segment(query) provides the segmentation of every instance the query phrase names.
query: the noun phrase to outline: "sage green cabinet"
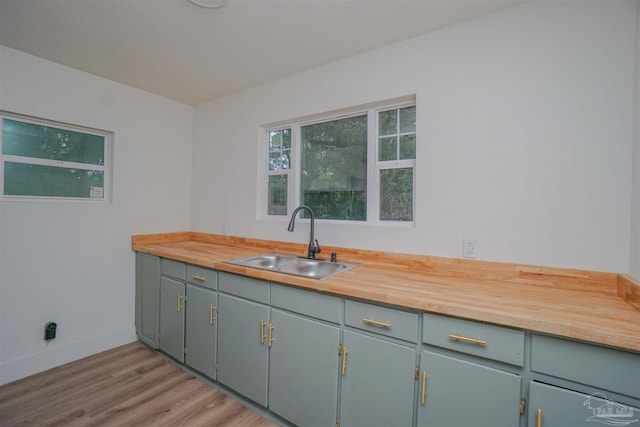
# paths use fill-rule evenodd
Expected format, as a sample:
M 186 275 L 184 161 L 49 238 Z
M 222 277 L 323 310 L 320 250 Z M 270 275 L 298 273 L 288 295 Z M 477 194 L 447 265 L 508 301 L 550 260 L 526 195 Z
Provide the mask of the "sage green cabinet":
M 379 426 L 411 426 L 413 421 L 416 356 L 415 348 L 410 347 L 391 342 L 379 337 L 370 336 L 349 330 L 344 330 L 341 371 L 342 377 L 340 421 L 340 427 Z
M 336 422 L 338 379 L 338 348 L 340 340 L 340 331 L 339 327 L 272 308 L 271 315 L 272 335 L 273 339 L 269 359 L 269 409 L 298 426 L 333 426 Z
M 413 416 L 416 363 L 416 343 L 418 336 L 418 314 L 350 300 L 345 300 L 345 329 L 343 335 L 341 374 L 340 427 L 376 426 L 412 426 Z
M 186 287 L 184 283 L 167 277 L 162 276 L 160 286 L 160 331 L 159 348 L 168 355 L 182 363 L 184 362 L 184 342 L 185 320 L 185 311 Z
M 187 283 L 186 288 L 187 303 L 186 308 L 185 347 L 185 363 L 189 366 L 214 380 L 216 379 L 217 332 L 216 315 L 217 317 L 218 296 L 217 292 Z
M 640 418 L 640 410 L 637 406 L 640 401 L 640 354 L 549 336 L 533 334 L 531 340 L 531 369 L 534 380 L 529 384 L 528 425 L 534 427 L 609 425 L 635 425 Z
M 271 337 L 269 310 L 268 306 L 270 291 L 269 283 L 259 280 L 227 273 L 220 272 L 218 278 L 219 291 L 218 304 L 218 366 L 217 377 L 218 381 L 257 403 L 267 407 L 267 376 L 269 356 L 268 348 Z
M 472 426 L 477 427 L 518 426 L 520 418 L 520 401 L 521 379 L 519 375 L 450 356 L 424 350 L 421 355 L 419 381 L 418 404 L 418 427 Z
M 138 339 L 147 345 L 156 349 L 158 348 L 159 322 L 159 312 L 160 272 L 160 257 L 137 252 L 136 255 L 135 302 L 135 326 Z
M 339 316 L 340 312 L 340 298 L 318 294 L 245 277 L 220 272 L 219 280 L 218 343 L 218 381 L 298 426 L 334 426 L 336 421 L 340 332 Z M 298 314 L 303 311 L 314 317 Z
M 520 424 L 522 369 L 524 362 L 524 331 L 457 318 L 426 313 L 423 316 L 422 342 L 428 346 L 422 351 L 420 359 L 418 401 L 418 427 L 472 426 L 477 427 L 516 426 Z
M 538 382 L 530 382 L 529 395 L 528 427 L 563 427 L 603 425 L 612 425 L 623 426 L 636 424 L 640 416 L 640 409 L 631 406 L 608 400 L 604 393 L 585 394 Z
M 216 363 L 217 327 L 216 321 L 217 298 L 217 272 L 207 269 L 161 258 L 159 348 L 164 352 L 175 359 L 212 378 L 216 378 Z
M 271 314 L 272 340 L 269 358 L 269 409 L 297 426 L 335 426 L 337 414 L 340 331 L 341 298 L 271 283 Z

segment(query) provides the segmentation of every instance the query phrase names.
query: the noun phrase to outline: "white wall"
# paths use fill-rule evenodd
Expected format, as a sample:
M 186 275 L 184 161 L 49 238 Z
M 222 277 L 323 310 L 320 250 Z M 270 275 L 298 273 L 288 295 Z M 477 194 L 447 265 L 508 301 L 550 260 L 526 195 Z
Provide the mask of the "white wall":
M 189 229 L 190 178 L 193 107 L 182 104 L 0 46 L 0 109 L 66 122 L 109 130 L 115 133 L 113 200 L 109 205 L 97 205 L 77 203 L 0 202 L 0 384 L 106 349 L 135 340 L 134 317 L 134 256 L 130 249 L 131 234 L 185 230 Z M 52 319 L 58 323 L 58 337 L 48 345 L 43 341 L 44 323 Z
M 294 75 L 195 108 L 191 229 L 219 234 L 226 223 L 233 235 L 306 242 L 307 227 L 297 227 L 294 234 L 286 233 L 286 218 L 276 222 L 260 220 L 256 203 L 259 125 L 414 93 L 417 97 L 418 145 L 415 229 L 319 223 L 315 229 L 321 244 L 456 257 L 460 257 L 463 236 L 477 237 L 480 259 L 621 272 L 629 272 L 634 82 L 637 1 L 623 2 L 534 2 Z
M 630 274 L 638 280 L 640 280 L 640 7 L 637 12 L 636 41 L 636 88 L 635 92 L 636 96 L 635 103 L 635 128 L 633 158 L 632 211 L 630 263 Z

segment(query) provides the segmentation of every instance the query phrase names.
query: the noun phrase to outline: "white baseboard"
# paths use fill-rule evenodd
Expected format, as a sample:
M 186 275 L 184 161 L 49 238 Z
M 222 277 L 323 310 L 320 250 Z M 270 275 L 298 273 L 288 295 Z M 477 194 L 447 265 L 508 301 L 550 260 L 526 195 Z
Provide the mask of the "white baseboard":
M 26 356 L 22 358 L 9 361 L 0 364 L 0 386 L 40 372 L 122 345 L 135 341 L 137 339 L 134 327 L 114 331 L 81 341 L 62 346 L 58 346 L 42 352 Z

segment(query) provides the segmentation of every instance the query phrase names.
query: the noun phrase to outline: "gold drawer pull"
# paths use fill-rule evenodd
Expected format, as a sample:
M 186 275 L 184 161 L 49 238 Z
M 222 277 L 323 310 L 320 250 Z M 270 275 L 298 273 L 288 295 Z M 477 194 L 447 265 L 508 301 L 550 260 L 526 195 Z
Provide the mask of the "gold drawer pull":
M 274 339 L 273 338 L 273 333 L 274 327 L 270 322 L 269 326 L 268 339 L 268 347 L 271 347 L 273 343 Z
M 198 275 L 192 275 L 192 279 L 202 281 L 206 281 L 206 277 Z
M 537 409 L 536 416 L 536 427 L 542 427 L 542 411 L 541 409 Z
M 179 293 L 178 292 L 177 299 L 177 312 L 181 312 L 183 307 L 182 303 L 183 301 L 184 296 Z
M 342 376 L 346 376 L 345 375 L 347 368 L 347 359 L 348 351 L 346 347 L 344 347 L 342 356 L 343 356 L 342 362 L 342 366 L 341 371 Z
M 209 324 L 212 325 L 215 319 L 215 316 L 216 306 L 212 304 L 210 304 L 210 309 Z
M 465 342 L 474 344 L 483 345 L 487 345 L 489 341 L 473 338 L 467 337 L 455 334 L 449 334 L 448 337 L 453 340 Z
M 364 323 L 383 328 L 390 328 L 392 327 L 391 323 L 387 322 L 378 321 L 373 319 L 364 318 L 363 321 Z
M 426 389 L 427 379 L 427 375 L 426 371 L 423 371 L 422 379 L 421 396 L 421 404 L 424 405 L 426 401 Z
M 266 321 L 262 320 L 260 322 L 260 343 L 263 344 L 266 338 L 266 336 L 264 332 L 264 329 L 266 325 Z

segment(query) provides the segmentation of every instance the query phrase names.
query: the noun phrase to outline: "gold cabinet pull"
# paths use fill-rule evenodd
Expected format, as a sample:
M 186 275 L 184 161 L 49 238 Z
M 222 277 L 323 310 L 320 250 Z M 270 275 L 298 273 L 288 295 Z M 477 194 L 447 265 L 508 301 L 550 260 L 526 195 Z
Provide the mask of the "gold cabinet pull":
M 215 319 L 215 314 L 216 306 L 212 304 L 210 304 L 209 320 L 209 324 L 212 325 Z
M 273 330 L 275 329 L 273 325 L 270 322 L 269 327 L 268 345 L 268 347 L 271 347 L 273 343 L 274 339 L 273 338 Z
M 364 323 L 383 328 L 390 328 L 392 327 L 391 323 L 387 322 L 378 321 L 373 319 L 366 318 L 362 318 Z
M 536 427 L 542 427 L 542 411 L 541 409 L 537 409 L 536 416 Z
M 344 376 L 346 372 L 347 366 L 347 359 L 348 351 L 346 347 L 343 347 L 343 351 L 342 355 L 343 357 L 342 362 L 341 375 Z
M 192 275 L 192 279 L 200 281 L 206 281 L 206 277 L 198 275 Z
M 183 299 L 183 295 L 182 295 L 179 293 L 178 292 L 177 299 L 177 312 L 181 312 L 183 307 L 182 303 Z
M 448 337 L 452 340 L 460 341 L 480 345 L 487 345 L 488 341 L 480 339 L 473 338 L 467 337 L 461 335 L 453 334 L 449 334 Z
M 421 388 L 421 404 L 424 405 L 426 401 L 426 391 L 427 379 L 427 375 L 426 371 L 423 371 L 422 377 Z
M 264 329 L 266 325 L 266 321 L 262 320 L 260 322 L 260 343 L 263 344 L 266 338 L 266 336 L 264 332 Z

